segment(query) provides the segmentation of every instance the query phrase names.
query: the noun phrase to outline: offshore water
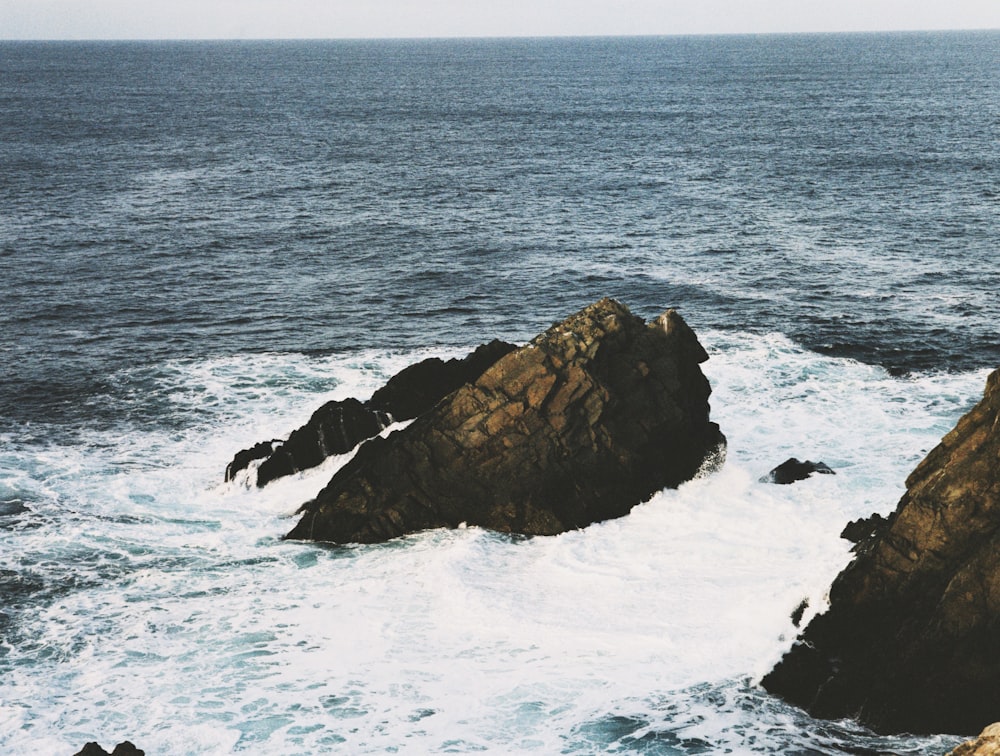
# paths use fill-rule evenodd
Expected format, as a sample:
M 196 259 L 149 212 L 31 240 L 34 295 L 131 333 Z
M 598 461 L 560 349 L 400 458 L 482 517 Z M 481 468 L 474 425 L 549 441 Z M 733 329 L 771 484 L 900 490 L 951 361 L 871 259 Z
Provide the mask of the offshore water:
M 789 615 L 804 597 L 820 612 L 830 581 L 851 557 L 838 532 L 850 518 L 893 510 L 909 470 L 981 395 L 986 373 L 1000 364 L 1000 32 L 964 33 L 547 40 L 195 43 L 0 43 L 0 542 L 0 751 L 72 753 L 90 739 L 109 747 L 127 737 L 149 753 L 884 753 L 944 753 L 956 737 L 877 737 L 852 723 L 815 721 L 755 686 L 796 636 Z M 521 341 L 603 295 L 616 296 L 645 318 L 676 305 L 708 348 L 713 414 L 731 443 L 723 471 L 656 496 L 624 518 L 553 538 L 511 539 L 475 529 L 421 533 L 384 546 L 336 548 L 280 541 L 297 506 L 316 493 L 342 461 L 260 490 L 219 482 L 232 453 L 258 440 L 285 436 L 326 399 L 367 395 L 398 369 L 428 355 L 455 356 L 492 337 Z M 757 478 L 791 455 L 828 462 L 838 473 L 779 488 Z

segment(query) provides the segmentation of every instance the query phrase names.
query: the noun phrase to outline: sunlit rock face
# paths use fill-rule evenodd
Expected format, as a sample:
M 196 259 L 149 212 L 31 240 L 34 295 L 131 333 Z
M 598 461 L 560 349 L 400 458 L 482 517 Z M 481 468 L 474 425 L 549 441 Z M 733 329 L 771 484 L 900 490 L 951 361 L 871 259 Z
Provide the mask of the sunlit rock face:
M 907 490 L 893 515 L 858 543 L 856 559 L 837 577 L 830 591 L 831 609 L 813 620 L 795 645 L 763 682 L 766 688 L 824 718 L 856 717 L 880 732 L 975 733 L 1000 716 L 1000 370 L 989 376 L 984 397 L 916 468 L 906 481 Z
M 962 744 L 950 752 L 947 756 L 1000 756 L 1000 723 L 994 723 L 982 731 L 978 737 Z
M 657 491 L 690 480 L 708 461 L 721 459 L 725 438 L 709 417 L 709 385 L 699 366 L 708 356 L 681 316 L 671 309 L 647 325 L 616 300 L 603 299 L 550 328 L 527 345 L 502 357 L 473 383 L 462 386 L 401 431 L 366 442 L 315 499 L 302 507 L 303 516 L 288 538 L 349 542 L 380 542 L 412 531 L 467 523 L 503 532 L 546 536 L 622 515 Z

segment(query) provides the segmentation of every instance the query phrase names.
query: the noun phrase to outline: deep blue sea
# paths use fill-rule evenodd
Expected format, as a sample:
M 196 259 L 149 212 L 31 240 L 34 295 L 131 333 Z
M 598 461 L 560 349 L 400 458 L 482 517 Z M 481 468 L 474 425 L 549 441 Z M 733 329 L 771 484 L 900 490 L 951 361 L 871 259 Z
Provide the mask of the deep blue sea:
M 151 754 L 302 753 L 943 754 L 956 737 L 878 737 L 849 721 L 816 721 L 756 686 L 796 636 L 789 614 L 806 597 L 813 616 L 851 553 L 838 534 L 849 519 L 894 509 L 909 470 L 981 395 L 986 375 L 1000 363 L 1000 32 L 577 39 L 282 42 L 0 43 L 0 667 L 0 752 L 72 754 L 86 742 L 131 740 Z M 477 529 L 423 532 L 383 546 L 337 547 L 281 541 L 296 508 L 322 487 L 344 458 L 262 489 L 221 480 L 233 453 L 260 440 L 284 437 L 328 398 L 366 397 L 395 371 L 425 356 L 457 356 L 493 337 L 520 342 L 602 296 L 615 296 L 647 319 L 676 306 L 708 348 L 713 414 L 731 443 L 725 468 L 643 503 L 627 517 L 551 538 L 511 539 Z M 778 488 L 757 479 L 789 455 L 825 461 L 838 473 Z

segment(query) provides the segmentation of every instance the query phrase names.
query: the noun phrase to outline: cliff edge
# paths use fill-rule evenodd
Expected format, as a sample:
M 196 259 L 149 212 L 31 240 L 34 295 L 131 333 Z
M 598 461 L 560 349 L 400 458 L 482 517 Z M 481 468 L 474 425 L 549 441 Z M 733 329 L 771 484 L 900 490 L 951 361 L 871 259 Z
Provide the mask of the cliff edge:
M 970 734 L 980 730 L 1000 716 L 1000 369 L 989 376 L 983 398 L 924 459 L 906 480 L 907 490 L 887 523 L 857 545 L 857 557 L 836 579 L 830 591 L 830 609 L 813 620 L 790 651 L 762 682 L 766 689 L 822 718 L 855 717 L 879 732 L 944 733 Z

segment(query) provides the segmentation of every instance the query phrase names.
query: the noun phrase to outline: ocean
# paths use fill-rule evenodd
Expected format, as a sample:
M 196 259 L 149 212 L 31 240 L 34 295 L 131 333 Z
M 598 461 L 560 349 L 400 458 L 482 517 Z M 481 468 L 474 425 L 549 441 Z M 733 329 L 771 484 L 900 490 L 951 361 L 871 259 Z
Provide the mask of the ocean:
M 1000 364 L 1000 32 L 493 40 L 0 43 L 0 597 L 0 752 L 71 754 L 92 739 L 109 748 L 127 738 L 150 754 L 487 753 L 590 754 L 942 754 L 961 740 L 951 736 L 878 736 L 849 721 L 821 722 L 767 694 L 756 684 L 794 641 L 793 609 L 808 600 L 804 621 L 823 610 L 828 585 L 852 556 L 839 531 L 852 518 L 893 511 L 910 470 L 981 396 L 987 373 Z M 725 467 L 639 505 L 626 517 L 554 537 L 514 538 L 474 528 L 423 532 L 375 547 L 282 542 L 298 506 L 316 494 L 346 457 L 260 489 L 222 478 L 232 454 L 261 440 L 284 437 L 329 398 L 367 397 L 398 369 L 428 356 L 455 357 L 492 338 L 521 342 L 600 297 L 613 296 L 647 319 L 676 306 L 707 348 L 713 415 L 730 441 Z M 838 473 L 778 487 L 758 479 L 789 456 L 824 461 Z

